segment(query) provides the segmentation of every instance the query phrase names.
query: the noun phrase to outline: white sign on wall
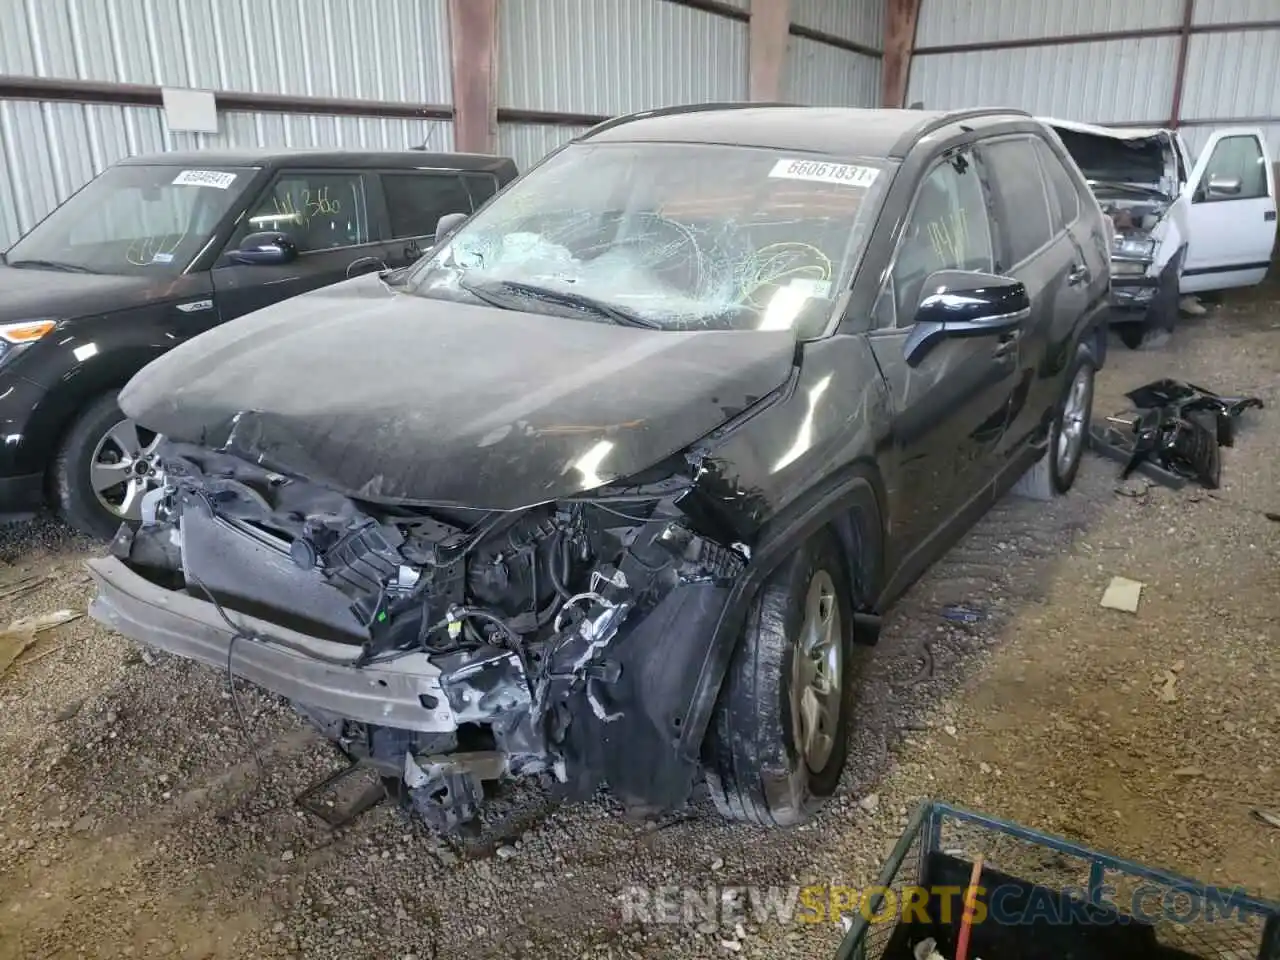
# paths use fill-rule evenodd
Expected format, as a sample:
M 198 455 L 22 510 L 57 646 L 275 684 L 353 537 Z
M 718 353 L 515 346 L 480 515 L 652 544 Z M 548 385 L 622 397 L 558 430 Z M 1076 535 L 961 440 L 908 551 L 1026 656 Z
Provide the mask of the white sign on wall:
M 209 90 L 164 87 L 161 91 L 166 123 L 171 132 L 217 133 L 219 129 L 215 94 Z

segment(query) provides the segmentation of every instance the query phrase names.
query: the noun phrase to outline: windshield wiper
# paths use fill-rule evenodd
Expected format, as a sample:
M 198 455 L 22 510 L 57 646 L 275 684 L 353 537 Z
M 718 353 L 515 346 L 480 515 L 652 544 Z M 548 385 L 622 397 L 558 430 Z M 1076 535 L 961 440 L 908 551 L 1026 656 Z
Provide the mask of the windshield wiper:
M 79 265 L 44 259 L 25 259 L 23 260 L 11 260 L 7 262 L 8 266 L 17 268 L 30 267 L 55 270 L 66 272 L 93 274 L 98 272 Z
M 494 281 L 503 291 L 589 311 L 606 318 L 620 325 L 652 329 L 663 329 L 661 324 L 632 311 L 580 293 L 544 287 L 513 280 Z M 482 295 L 469 286 L 468 290 L 483 299 Z

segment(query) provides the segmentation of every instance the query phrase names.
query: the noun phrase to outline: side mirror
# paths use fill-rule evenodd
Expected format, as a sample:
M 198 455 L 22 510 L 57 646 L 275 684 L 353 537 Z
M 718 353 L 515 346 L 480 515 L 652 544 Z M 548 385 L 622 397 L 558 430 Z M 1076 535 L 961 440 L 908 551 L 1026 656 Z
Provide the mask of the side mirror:
M 291 262 L 298 257 L 298 250 L 295 243 L 287 234 L 276 231 L 264 231 L 247 235 L 239 248 L 229 253 L 230 259 L 237 263 L 255 265 L 283 265 Z
M 438 219 L 435 236 L 435 241 L 437 244 L 442 242 L 468 218 L 468 214 L 464 213 L 450 213 L 442 216 Z
M 1242 182 L 1241 178 L 1217 177 L 1210 177 L 1208 184 L 1208 196 L 1213 197 L 1226 197 L 1239 195 L 1242 189 Z
M 1030 315 L 1030 300 L 1024 284 L 1016 279 L 978 272 L 943 270 L 930 275 L 925 281 L 913 328 L 904 346 L 905 359 L 909 366 L 916 366 L 933 346 L 943 338 L 957 336 L 986 336 L 1017 329 Z

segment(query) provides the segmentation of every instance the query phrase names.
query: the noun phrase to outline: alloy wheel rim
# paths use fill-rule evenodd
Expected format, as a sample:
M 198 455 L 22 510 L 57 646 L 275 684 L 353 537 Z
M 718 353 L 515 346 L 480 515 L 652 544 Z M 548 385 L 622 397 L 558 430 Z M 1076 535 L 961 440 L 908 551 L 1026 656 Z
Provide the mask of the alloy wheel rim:
M 156 455 L 156 449 L 160 441 L 159 435 L 142 430 L 132 420 L 124 419 L 112 426 L 96 444 L 89 465 L 89 484 L 100 506 L 119 519 L 127 521 L 141 520 L 142 500 L 146 493 L 158 486 L 162 480 Z
M 843 683 L 843 653 L 840 615 L 834 580 L 825 570 L 818 570 L 811 579 L 805 602 L 803 620 L 793 653 L 790 702 L 794 737 L 797 749 L 812 772 L 819 772 L 826 767 L 835 748 L 835 737 L 840 717 Z
M 1083 365 L 1077 372 L 1064 404 L 1056 451 L 1059 475 L 1068 473 L 1079 455 L 1083 445 L 1085 428 L 1089 413 L 1091 380 L 1091 369 Z

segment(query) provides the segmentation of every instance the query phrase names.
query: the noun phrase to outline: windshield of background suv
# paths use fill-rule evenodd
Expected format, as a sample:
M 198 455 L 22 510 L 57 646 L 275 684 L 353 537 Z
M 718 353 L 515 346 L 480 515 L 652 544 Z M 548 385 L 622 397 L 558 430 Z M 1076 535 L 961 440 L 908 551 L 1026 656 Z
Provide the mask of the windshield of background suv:
M 151 274 L 174 275 L 183 271 L 204 246 L 220 220 L 241 197 L 256 172 L 253 168 L 214 166 L 188 168 L 172 165 L 120 165 L 109 168 L 59 207 L 10 249 L 4 258 L 10 266 L 107 274 Z
M 412 294 L 482 302 L 505 309 L 584 316 L 665 329 L 793 329 L 826 324 L 833 301 L 848 287 L 852 265 L 864 243 L 889 174 L 880 161 L 822 157 L 771 149 L 695 144 L 589 143 L 570 145 L 514 183 L 411 270 L 402 287 Z

